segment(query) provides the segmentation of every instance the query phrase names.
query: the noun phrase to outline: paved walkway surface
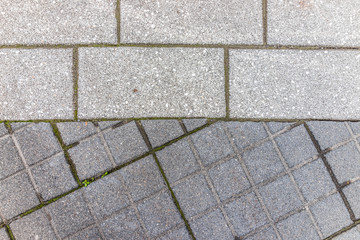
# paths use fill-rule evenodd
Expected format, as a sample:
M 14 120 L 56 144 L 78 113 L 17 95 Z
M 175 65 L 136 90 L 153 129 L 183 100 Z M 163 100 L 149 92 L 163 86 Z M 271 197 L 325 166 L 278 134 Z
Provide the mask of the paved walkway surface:
M 360 5 L 354 0 L 191 0 L 0 0 L 0 240 L 83 239 L 236 239 L 268 240 L 275 239 L 321 239 L 360 240 L 360 70 Z

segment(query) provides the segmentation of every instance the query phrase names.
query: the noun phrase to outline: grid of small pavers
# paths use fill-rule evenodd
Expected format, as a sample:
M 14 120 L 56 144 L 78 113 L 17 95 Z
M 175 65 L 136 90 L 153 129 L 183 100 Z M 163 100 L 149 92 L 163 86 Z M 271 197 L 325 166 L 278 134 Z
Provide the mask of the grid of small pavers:
M 352 0 L 332 1 L 297 0 L 173 0 L 53 0 L 2 0 L 0 6 L 0 120 L 84 120 L 104 118 L 191 117 L 245 119 L 307 119 L 360 120 L 360 88 L 359 84 L 360 68 L 360 30 L 359 5 Z
M 6 122 L 0 124 L 0 214 L 1 218 L 0 239 L 223 239 L 323 239 L 328 238 L 350 240 L 360 239 L 360 144 L 360 122 L 331 122 L 327 121 L 293 122 L 262 122 L 214 121 L 203 119 L 168 119 L 154 120 L 87 122 Z

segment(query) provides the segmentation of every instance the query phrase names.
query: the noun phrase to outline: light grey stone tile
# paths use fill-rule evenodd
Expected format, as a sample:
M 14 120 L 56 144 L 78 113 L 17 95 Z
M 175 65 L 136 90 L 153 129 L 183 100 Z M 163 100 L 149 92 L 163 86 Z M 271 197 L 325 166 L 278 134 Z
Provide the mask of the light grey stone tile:
M 74 44 L 97 43 L 116 43 L 116 23 L 115 14 L 116 0 L 111 0 L 98 1 L 96 0 L 83 0 L 73 1 L 69 0 L 57 1 L 50 1 L 42 0 L 38 1 L 24 0 L 3 0 L 0 9 L 2 16 L 0 20 L 1 29 L 0 30 L 0 44 L 12 45 L 15 44 Z
M 225 117 L 225 97 L 223 55 L 223 49 L 181 48 L 154 48 L 120 47 L 118 48 L 79 48 L 79 109 L 78 113 L 80 118 L 99 118 L 104 117 L 108 118 L 161 117 Z
M 73 106 L 72 52 L 72 49 L 0 49 L 0 87 L 1 91 L 0 100 L 0 119 L 17 120 L 44 119 L 72 119 L 74 114 Z M 23 32 L 19 30 L 14 32 Z
M 360 217 L 360 197 L 359 199 L 360 193 L 360 181 L 358 181 L 356 182 L 351 184 L 343 189 L 343 191 L 350 204 L 351 208 L 354 212 L 356 219 L 359 219 Z
M 230 118 L 268 118 L 277 119 L 281 118 L 290 119 L 314 118 L 319 119 L 358 119 L 360 115 L 360 86 L 357 79 L 360 74 L 359 60 L 360 53 L 355 51 L 347 51 L 329 50 L 325 51 L 273 50 L 230 50 Z
M 22 161 L 14 143 L 10 136 L 7 136 L 1 139 L 0 140 L 0 179 L 2 179 L 24 168 Z
M 359 46 L 360 40 L 360 34 L 358 30 L 360 27 L 360 21 L 358 18 L 359 7 L 354 5 L 352 0 L 332 1 L 291 0 L 287 1 L 269 0 L 267 8 L 268 24 L 268 44 L 296 45 L 322 45 Z
M 159 146 L 184 134 L 184 133 L 178 121 L 176 120 L 143 120 L 145 121 L 141 121 L 146 133 L 153 148 Z
M 82 139 L 95 133 L 96 133 L 96 130 L 94 124 L 90 122 L 62 122 L 56 124 L 60 132 L 62 139 L 66 145 L 76 142 Z
M 161 0 L 145 2 L 129 0 L 121 1 L 121 42 L 152 43 L 211 43 L 244 44 L 262 44 L 262 6 L 261 1 L 234 0 L 224 1 L 209 0 L 205 2 L 201 1 L 191 1 L 181 0 L 175 1 Z

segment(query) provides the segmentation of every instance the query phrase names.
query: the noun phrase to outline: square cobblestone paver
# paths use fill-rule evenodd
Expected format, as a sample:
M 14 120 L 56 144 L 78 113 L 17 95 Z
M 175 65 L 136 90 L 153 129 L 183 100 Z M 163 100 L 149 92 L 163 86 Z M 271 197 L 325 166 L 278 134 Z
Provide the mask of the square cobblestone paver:
M 143 219 L 146 227 L 149 231 L 152 236 L 156 236 L 168 230 L 178 224 L 182 222 L 182 219 L 169 193 L 167 191 L 160 194 L 155 195 L 148 199 L 143 202 L 139 203 L 137 207 L 140 213 L 141 218 Z
M 158 239 L 161 240 L 170 240 L 168 239 L 175 240 L 191 240 L 191 239 L 187 230 L 185 227 L 182 227 L 182 228 L 175 230 L 174 230 L 160 238 Z
M 7 219 L 9 219 L 30 209 L 36 206 L 40 203 L 37 197 L 34 189 L 30 182 L 28 175 L 24 172 L 1 181 L 0 182 L 0 210 L 3 216 Z
M 156 154 L 162 167 L 169 182 L 172 183 L 200 169 L 200 167 L 196 160 L 195 156 L 193 154 L 188 142 L 187 138 L 184 138 L 173 144 L 157 152 Z
M 91 215 L 89 210 L 80 191 L 77 191 L 66 196 L 47 206 L 46 207 L 51 217 L 53 224 L 61 238 L 64 238 L 94 223 L 94 219 Z
M 267 123 L 266 123 L 270 130 L 273 134 L 282 130 L 285 128 L 286 128 L 292 125 L 293 124 L 295 123 L 291 122 L 269 122 Z
M 63 123 L 58 123 L 56 124 L 60 132 L 62 139 L 66 145 L 67 145 L 71 144 L 91 135 L 96 133 L 96 130 L 94 125 L 90 122 L 61 122 Z
M 360 87 L 358 83 L 358 77 L 360 70 L 358 62 L 353 60 L 360 58 L 360 53 L 352 51 L 329 50 L 325 51 L 273 50 L 230 50 L 230 118 L 263 118 L 306 119 L 310 118 L 325 119 L 358 119 L 360 115 Z
M 221 122 L 219 122 L 214 124 L 207 128 L 201 130 L 190 136 L 193 141 L 196 149 L 197 150 L 204 165 L 208 165 L 221 159 L 234 153 L 229 141 L 223 128 Z
M 103 135 L 108 145 L 115 162 L 120 165 L 125 163 L 130 160 L 139 156 L 145 153 L 148 149 L 134 121 L 126 124 L 111 131 Z
M 128 239 L 134 240 L 141 239 L 146 239 L 145 231 L 141 226 L 139 221 L 137 218 L 134 210 L 130 209 L 123 212 L 108 219 L 101 223 L 101 227 L 104 233 L 105 237 L 109 240 Z
M 247 146 L 255 143 L 262 139 L 266 138 L 268 136 L 264 128 L 263 123 L 251 122 L 238 122 L 235 121 L 231 122 L 227 122 L 226 125 L 228 128 L 237 146 L 241 151 L 243 149 Z
M 244 161 L 249 171 L 251 176 L 256 184 L 268 179 L 284 171 L 284 167 L 271 141 L 267 141 L 261 145 L 244 153 L 243 156 Z
M 73 118 L 73 102 L 72 55 L 72 49 L 0 49 L 0 87 L 1 91 L 0 100 L 0 119 L 3 120 L 56 119 L 64 119 Z M 4 26 L 1 22 L 8 18 L 1 17 L 0 21 L 0 25 L 3 26 L 1 32 Z M 0 9 L 0 12 L 9 12 L 7 7 L 5 11 Z M 5 35 L 0 33 L 0 39 Z M 0 8 L 4 8 L 3 2 Z M 23 31 L 14 31 L 18 33 Z
M 348 225 L 352 223 L 348 212 L 339 194 L 336 193 L 319 202 L 310 208 L 319 227 L 325 238 L 330 235 Z M 331 209 L 331 211 L 328 210 Z
M 333 239 L 335 240 L 355 240 L 360 239 L 360 230 L 356 228 L 358 227 L 353 227 L 353 228 L 338 236 Z
M 305 128 L 301 124 L 301 126 L 296 127 L 289 131 L 277 137 L 275 140 L 284 158 L 288 162 L 289 167 L 293 167 L 314 156 L 318 154 L 317 150 L 313 144 L 311 139 Z
M 34 212 L 21 218 L 10 224 L 10 229 L 11 227 L 12 232 L 17 240 L 40 239 L 56 240 L 57 239 L 54 231 L 51 226 L 49 219 L 44 210 L 40 209 L 40 210 Z
M 49 160 L 36 166 L 31 169 L 34 179 L 38 187 L 39 192 L 45 201 L 67 192 L 74 188 L 78 187 L 77 183 L 71 172 L 69 164 L 67 163 L 63 154 L 61 154 L 53 157 Z
M 319 240 L 321 239 L 317 233 L 315 226 L 312 223 L 309 217 L 305 211 L 301 212 L 293 215 L 285 219 L 278 223 L 277 222 L 277 227 L 283 239 L 301 240 L 308 239 L 314 240 L 318 239 Z
M 85 196 L 88 201 L 91 208 L 95 215 L 98 219 L 102 219 L 129 205 L 130 203 L 128 198 L 126 194 L 126 190 L 121 180 L 121 176 L 119 171 L 112 174 L 92 183 L 83 189 Z
M 206 124 L 207 123 L 207 119 L 184 119 L 182 120 L 186 128 L 189 132 Z
M 351 184 L 343 189 L 344 193 L 346 196 L 350 204 L 351 208 L 354 212 L 356 219 L 359 219 L 360 217 L 360 197 L 359 199 L 360 193 L 360 181 L 358 181 L 356 182 Z
M 140 122 L 142 123 L 142 124 L 153 148 L 159 146 L 184 134 L 184 133 L 178 121 L 176 120 L 145 120 Z
M 68 240 L 98 240 L 102 239 L 101 233 L 97 227 L 93 227 L 89 228 L 68 238 Z
M 122 47 L 118 48 L 79 48 L 79 107 L 78 114 L 80 118 L 113 118 L 156 117 L 224 117 L 225 113 L 224 58 L 223 49 L 179 48 L 149 48 Z
M 151 195 L 165 187 L 165 184 L 157 165 L 153 157 L 149 156 L 142 159 L 120 170 L 120 174 L 122 175 L 134 201 L 139 200 Z
M 360 33 L 356 30 L 360 28 L 360 20 L 353 17 L 357 15 L 360 8 L 353 6 L 353 0 L 333 1 L 311 1 L 305 0 L 299 1 L 295 0 L 285 1 L 269 0 L 267 8 L 268 24 L 268 40 L 269 44 L 295 45 L 318 45 L 359 46 L 360 38 Z
M 3 16 L 0 21 L 1 28 L 0 33 L 0 44 L 10 45 L 19 44 L 59 44 L 102 43 L 116 43 L 116 23 L 115 14 L 116 0 L 110 0 L 101 1 L 91 0 L 80 0 L 75 2 L 70 0 L 58 1 L 37 1 L 25 0 L 21 1 L 3 0 L 0 9 Z
M 225 205 L 225 210 L 229 217 L 231 222 L 234 226 L 236 232 L 238 236 L 242 236 L 248 233 L 256 228 L 261 226 L 267 223 L 268 221 L 265 213 L 261 206 L 259 201 L 254 193 L 252 192 L 236 200 Z
M 220 210 L 215 210 L 190 223 L 190 225 L 194 233 L 196 239 L 202 240 L 215 239 L 220 239 L 227 240 L 225 239 L 233 240 L 234 238 Z
M 24 168 L 22 161 L 14 143 L 10 136 L 7 136 L 3 138 L 0 138 L 0 179 L 2 179 Z
M 270 214 L 274 220 L 283 215 L 301 206 L 302 204 L 299 197 L 293 184 L 290 180 L 289 176 L 286 175 L 266 185 L 259 188 L 259 191 Z
M 258 1 L 234 0 L 224 1 L 208 0 L 205 6 L 202 1 L 189 2 L 184 0 L 174 1 L 159 0 L 154 2 L 144 2 L 140 3 L 135 1 L 127 0 L 121 2 L 121 41 L 129 43 L 207 43 L 248 44 L 262 44 L 262 3 Z
M 343 183 L 354 178 L 360 177 L 360 154 L 354 143 L 350 142 L 332 151 L 325 155 L 327 160 L 329 163 L 337 179 L 341 183 Z
M 101 137 L 95 137 L 82 142 L 78 145 L 70 149 L 69 148 L 69 153 L 75 165 L 78 175 L 81 180 L 92 177 L 112 168 L 113 166 L 109 158 L 106 153 L 105 148 L 100 138 Z
M 255 234 L 250 236 L 244 239 L 247 240 L 276 240 L 278 239 L 274 230 L 270 227 L 268 227 L 261 231 L 256 233 Z
M 47 158 L 61 151 L 61 148 L 58 141 L 53 132 L 53 130 L 49 123 L 39 123 L 30 125 L 20 131 L 15 132 L 15 136 L 20 146 L 20 148 L 28 164 L 31 165 Z

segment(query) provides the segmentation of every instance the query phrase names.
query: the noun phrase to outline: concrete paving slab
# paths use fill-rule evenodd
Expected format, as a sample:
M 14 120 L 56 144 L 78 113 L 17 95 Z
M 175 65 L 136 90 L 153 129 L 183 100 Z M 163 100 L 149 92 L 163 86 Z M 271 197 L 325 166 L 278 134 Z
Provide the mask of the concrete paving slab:
M 195 44 L 199 43 L 212 44 L 222 43 L 229 44 L 262 44 L 262 1 L 233 0 L 223 1 L 212 0 L 202 1 L 188 1 L 184 0 L 172 1 L 167 0 L 145 1 L 122 0 L 121 3 L 121 42 L 130 43 L 180 43 Z
M 268 0 L 267 10 L 268 22 L 268 44 L 295 45 L 310 45 L 353 46 L 359 46 L 360 42 L 360 34 L 358 30 L 360 27 L 360 21 L 358 17 L 359 7 L 355 5 L 353 0 L 345 0 L 339 1 L 333 0 L 329 1 L 295 0 L 286 1 Z
M 7 128 L 6 128 L 4 123 L 0 123 L 0 137 L 4 136 L 4 135 L 8 134 L 8 132 Z
M 6 240 L 10 240 L 10 238 L 5 229 L 5 227 L 4 227 L 0 229 L 0 238 Z
M 0 49 L 0 90 L 2 94 L 0 96 L 0 119 L 5 120 L 55 119 L 72 119 L 74 114 L 73 101 L 72 54 L 72 49 Z
M 67 239 L 70 240 L 97 240 L 102 239 L 101 233 L 97 227 L 91 227 L 74 235 Z
M 344 188 L 344 193 L 346 196 L 349 202 L 351 207 L 354 212 L 356 219 L 359 219 L 360 217 L 360 198 L 359 200 L 360 192 L 360 181 L 356 181 L 358 182 L 353 183 L 348 186 Z
M 0 179 L 2 179 L 14 173 L 23 169 L 24 167 L 22 161 L 13 141 L 10 136 L 6 136 L 5 138 L 0 139 Z
M 79 48 L 79 109 L 78 114 L 79 118 L 123 118 L 146 117 L 225 117 L 225 91 L 223 57 L 223 49 L 183 48 L 145 48 L 121 47 L 119 48 Z
M 25 0 L 3 0 L 0 9 L 2 16 L 0 20 L 1 29 L 0 30 L 0 45 L 31 44 L 39 45 L 42 44 L 75 44 L 98 43 L 116 43 L 116 21 L 115 16 L 116 0 L 106 0 L 102 1 L 94 0 L 81 0 L 77 1 L 65 0 L 48 1 L 44 0 L 37 1 Z
M 334 238 L 334 240 L 355 240 L 360 239 L 360 230 L 357 229 L 357 227 L 353 227 L 353 228 L 345 232 Z
M 71 144 L 91 135 L 96 133 L 96 130 L 94 125 L 90 122 L 62 122 L 56 124 L 60 132 L 62 139 L 66 145 L 67 145 Z
M 191 239 L 187 230 L 185 227 L 182 227 L 182 228 L 175 230 L 172 231 L 160 238 L 158 239 L 161 240 L 167 240 L 171 239 L 182 240 L 191 240 Z
M 247 240 L 276 240 L 278 239 L 275 232 L 273 228 L 269 227 L 261 231 L 256 233 L 255 234 L 250 236 L 244 239 Z
M 182 120 L 188 132 L 192 131 L 193 130 L 206 124 L 207 122 L 207 120 L 205 119 L 184 119 Z
M 356 51 L 349 51 L 329 50 L 325 51 L 273 50 L 255 50 L 230 50 L 230 117 L 239 118 L 296 119 L 360 119 L 360 86 L 359 82 L 360 68 L 360 53 Z
M 145 120 L 141 122 L 152 146 L 154 148 L 164 144 L 169 141 L 178 137 L 184 134 L 184 133 L 178 121 L 176 120 Z

